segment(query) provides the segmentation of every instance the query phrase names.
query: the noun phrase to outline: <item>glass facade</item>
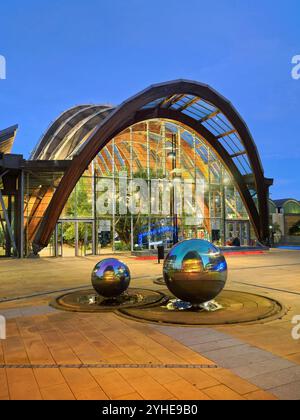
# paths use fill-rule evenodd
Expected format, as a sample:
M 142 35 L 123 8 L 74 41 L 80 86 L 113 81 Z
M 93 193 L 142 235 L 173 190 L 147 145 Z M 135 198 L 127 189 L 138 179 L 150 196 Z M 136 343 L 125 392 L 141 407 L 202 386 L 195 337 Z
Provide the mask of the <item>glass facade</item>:
M 178 240 L 189 238 L 204 238 L 222 246 L 238 236 L 243 246 L 251 242 L 251 230 L 247 212 L 232 179 L 216 155 L 203 139 L 183 125 L 166 120 L 154 119 L 133 125 L 114 138 L 102 149 L 83 175 L 70 197 L 62 213 L 51 242 L 43 254 L 60 255 L 81 255 L 98 254 L 108 252 L 152 250 L 162 243 L 168 249 Z
M 0 256 L 9 256 L 13 255 L 13 245 L 10 237 L 8 232 L 7 225 L 4 213 L 1 204 L 0 206 Z M 12 231 L 13 233 L 15 230 L 15 209 L 16 205 L 15 198 L 12 194 L 11 196 L 3 196 L 3 204 L 7 210 L 7 214 Z

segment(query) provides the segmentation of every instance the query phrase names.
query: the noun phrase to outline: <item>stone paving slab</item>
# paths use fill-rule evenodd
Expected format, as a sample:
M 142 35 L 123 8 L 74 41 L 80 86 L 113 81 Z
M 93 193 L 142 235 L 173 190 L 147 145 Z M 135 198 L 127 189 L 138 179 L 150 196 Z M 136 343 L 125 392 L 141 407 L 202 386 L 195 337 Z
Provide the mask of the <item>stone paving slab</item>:
M 283 385 L 291 384 L 294 382 L 300 381 L 300 366 L 294 366 L 289 368 L 271 372 L 256 376 L 251 378 L 251 382 L 262 388 L 266 390 L 269 389 L 279 387 Z M 300 393 L 299 396 L 300 399 Z
M 291 395 L 296 396 L 300 401 L 300 390 L 298 387 L 298 381 L 300 381 L 300 366 L 269 352 L 235 339 L 231 335 L 211 329 L 204 328 L 200 328 L 189 333 L 190 329 L 182 327 L 154 326 L 152 327 L 171 337 L 177 337 L 177 340 L 183 344 L 188 346 L 195 351 L 200 353 L 220 366 L 230 370 L 242 378 L 257 386 L 263 390 L 272 392 L 276 387 L 276 397 L 285 399 L 288 394 L 288 389 L 291 389 Z M 221 347 L 211 350 L 215 343 Z M 216 340 L 212 342 L 212 337 Z M 197 342 L 201 344 L 193 344 Z
M 39 305 L 41 306 L 27 307 L 21 307 L 17 309 L 4 309 L 0 312 L 7 320 L 9 319 L 13 319 L 19 317 L 23 317 L 35 315 L 40 315 L 45 314 L 52 313 L 56 312 L 56 310 L 48 305 Z
M 269 392 L 272 392 L 273 395 L 281 399 L 282 400 L 299 400 L 300 398 L 300 381 L 297 381 L 292 383 L 280 386 L 280 387 L 275 388 L 271 388 Z
M 211 359 L 217 361 L 217 363 L 224 367 L 231 369 L 241 366 L 255 364 L 259 362 L 276 358 L 274 354 L 268 352 L 248 345 L 242 346 L 230 347 L 230 350 L 224 349 L 217 351 L 206 352 L 201 353 L 206 357 Z
M 246 379 L 250 379 L 256 376 L 266 374 L 272 372 L 277 372 L 281 370 L 286 368 L 295 367 L 295 364 L 285 359 L 279 358 L 272 358 L 274 359 L 264 361 L 249 365 L 239 367 L 235 368 L 232 368 L 232 371 L 241 377 Z
M 227 349 L 227 351 L 231 351 L 229 350 L 232 346 L 233 347 L 244 345 L 242 341 L 234 338 L 229 338 L 225 339 L 221 340 L 204 342 L 205 343 L 190 346 L 190 347 L 199 352 L 207 352 L 215 350 L 223 349 Z

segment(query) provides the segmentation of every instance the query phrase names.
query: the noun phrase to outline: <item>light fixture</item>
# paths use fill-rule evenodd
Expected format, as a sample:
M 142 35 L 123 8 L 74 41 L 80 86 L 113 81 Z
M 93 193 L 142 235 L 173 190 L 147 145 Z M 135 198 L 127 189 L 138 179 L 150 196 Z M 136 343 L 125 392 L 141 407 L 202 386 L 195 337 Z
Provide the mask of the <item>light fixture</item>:
M 170 159 L 175 159 L 176 158 L 176 154 L 174 152 L 170 152 L 167 154 L 167 158 Z
M 229 185 L 230 181 L 230 178 L 229 177 L 225 177 L 223 180 L 224 185 Z

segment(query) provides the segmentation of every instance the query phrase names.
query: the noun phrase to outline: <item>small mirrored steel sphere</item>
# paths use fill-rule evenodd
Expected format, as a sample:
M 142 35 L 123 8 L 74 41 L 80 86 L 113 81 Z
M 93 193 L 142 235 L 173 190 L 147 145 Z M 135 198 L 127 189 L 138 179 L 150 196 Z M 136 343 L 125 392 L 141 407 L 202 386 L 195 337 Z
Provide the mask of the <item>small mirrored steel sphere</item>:
M 227 278 L 227 264 L 225 259 L 218 248 L 208 241 L 197 239 L 192 239 L 180 242 L 173 247 L 165 259 L 163 271 L 165 283 L 174 296 L 184 301 L 189 302 L 195 305 L 207 302 L 213 299 L 221 292 L 225 285 Z
M 109 258 L 101 261 L 96 265 L 92 273 L 92 284 L 97 293 L 101 296 L 107 298 L 113 298 L 118 296 L 122 294 L 128 288 L 131 278 L 129 269 L 127 265 L 117 259 L 113 258 Z

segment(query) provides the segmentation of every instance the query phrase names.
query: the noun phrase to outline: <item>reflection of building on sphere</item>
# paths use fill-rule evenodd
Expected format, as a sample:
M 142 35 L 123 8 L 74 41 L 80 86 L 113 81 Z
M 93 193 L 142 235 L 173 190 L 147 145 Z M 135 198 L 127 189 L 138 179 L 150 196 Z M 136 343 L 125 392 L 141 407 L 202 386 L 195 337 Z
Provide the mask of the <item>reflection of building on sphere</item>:
M 92 276 L 92 284 L 96 292 L 101 296 L 107 298 L 111 298 L 116 297 L 122 294 L 128 288 L 130 281 L 130 272 L 128 267 L 122 262 L 117 259 L 113 258 L 109 258 L 101 261 L 96 265 L 93 271 Z
M 207 241 L 199 239 L 191 239 L 179 243 L 172 248 L 165 260 L 163 269 L 165 282 L 168 288 L 177 298 L 195 305 L 210 301 L 216 297 L 224 288 L 227 278 L 227 266 L 225 258 L 215 246 Z
M 187 253 L 183 259 L 182 266 L 182 270 L 185 272 L 203 272 L 203 266 L 201 258 L 198 254 L 197 252 L 193 251 Z

